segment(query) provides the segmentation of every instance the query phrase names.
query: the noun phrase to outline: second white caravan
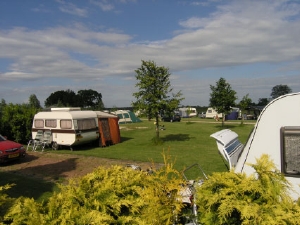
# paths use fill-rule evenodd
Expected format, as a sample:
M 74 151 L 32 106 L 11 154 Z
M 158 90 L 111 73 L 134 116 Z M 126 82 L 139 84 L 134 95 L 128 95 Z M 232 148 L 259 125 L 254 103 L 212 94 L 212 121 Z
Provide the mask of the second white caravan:
M 300 93 L 292 93 L 280 97 L 270 102 L 262 111 L 258 118 L 253 130 L 244 147 L 238 140 L 238 135 L 234 132 L 228 129 L 217 132 L 210 136 L 216 139 L 218 149 L 221 154 L 228 163 L 230 168 L 233 168 L 235 172 L 241 173 L 251 174 L 255 172 L 249 164 L 255 164 L 257 159 L 263 154 L 269 155 L 271 160 L 273 161 L 277 168 L 285 177 L 293 187 L 293 191 L 291 191 L 291 196 L 296 200 L 300 195 L 300 118 Z

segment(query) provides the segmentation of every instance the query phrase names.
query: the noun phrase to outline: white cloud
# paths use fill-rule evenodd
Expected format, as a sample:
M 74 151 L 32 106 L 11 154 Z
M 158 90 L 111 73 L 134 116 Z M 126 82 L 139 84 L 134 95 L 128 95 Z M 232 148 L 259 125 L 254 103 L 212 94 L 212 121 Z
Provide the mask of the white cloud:
M 0 58 L 6 58 L 12 60 L 7 71 L 1 71 L 0 80 L 14 80 L 25 81 L 34 79 L 39 80 L 64 77 L 66 79 L 75 79 L 77 83 L 72 87 L 60 86 L 51 86 L 51 89 L 45 83 L 42 95 L 47 98 L 50 90 L 67 88 L 85 89 L 84 85 L 90 84 L 99 79 L 104 83 L 106 78 L 114 77 L 128 81 L 128 83 L 113 88 L 124 93 L 123 99 L 116 99 L 121 103 L 112 103 L 119 92 L 112 94 L 110 84 L 102 84 L 97 87 L 107 101 L 106 105 L 129 105 L 134 85 L 134 70 L 141 65 L 141 60 L 154 60 L 157 64 L 168 67 L 179 78 L 173 80 L 177 89 L 182 90 L 187 99 L 185 104 L 206 105 L 208 101 L 210 91 L 209 84 L 214 84 L 216 77 L 209 78 L 203 73 L 191 76 L 191 71 L 209 68 L 224 68 L 229 66 L 249 65 L 257 63 L 273 63 L 291 61 L 295 67 L 282 67 L 286 73 L 294 69 L 298 70 L 297 66 L 300 55 L 300 47 L 298 43 L 300 38 L 300 22 L 298 18 L 300 10 L 298 5 L 289 6 L 283 1 L 233 1 L 233 4 L 219 6 L 218 11 L 205 18 L 194 16 L 184 21 L 177 21 L 185 30 L 168 40 L 147 41 L 134 43 L 131 35 L 117 32 L 93 31 L 79 22 L 72 27 L 56 27 L 40 30 L 33 30 L 22 28 L 14 28 L 0 32 Z M 229 80 L 242 96 L 245 89 L 256 94 L 254 98 L 265 97 L 266 90 L 286 80 L 276 75 L 272 82 L 265 78 L 251 78 Z M 73 4 L 60 0 L 60 9 L 67 13 L 73 12 L 79 16 L 87 16 L 87 10 L 79 8 Z M 92 1 L 104 10 L 113 10 L 111 1 Z M 300 86 L 298 81 L 300 74 L 296 74 L 290 84 L 293 90 L 292 84 Z M 24 88 L 31 93 L 30 83 L 25 83 Z M 34 92 L 41 91 L 38 86 Z M 1 90 L 0 96 L 6 96 Z M 223 74 L 216 74 L 217 79 Z M 91 82 L 87 83 L 88 78 Z
M 67 2 L 63 0 L 57 0 L 57 1 L 60 5 L 59 7 L 60 11 L 66 13 L 74 15 L 81 17 L 86 17 L 88 15 L 88 11 L 85 9 L 80 8 L 75 5 L 75 4 L 68 2 Z

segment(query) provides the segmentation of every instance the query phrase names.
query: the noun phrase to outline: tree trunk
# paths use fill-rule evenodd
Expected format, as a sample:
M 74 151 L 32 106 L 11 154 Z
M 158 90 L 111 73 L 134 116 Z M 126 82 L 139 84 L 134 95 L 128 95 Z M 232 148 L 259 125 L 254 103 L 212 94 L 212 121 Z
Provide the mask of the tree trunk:
M 156 138 L 159 139 L 159 120 L 158 116 L 155 117 L 156 121 Z
M 225 115 L 226 114 L 222 113 L 222 127 L 224 127 Z

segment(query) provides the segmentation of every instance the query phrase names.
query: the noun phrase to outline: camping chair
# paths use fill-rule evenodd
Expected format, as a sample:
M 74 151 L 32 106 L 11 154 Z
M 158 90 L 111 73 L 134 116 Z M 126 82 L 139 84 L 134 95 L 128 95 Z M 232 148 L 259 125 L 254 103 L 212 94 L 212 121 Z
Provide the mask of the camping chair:
M 51 144 L 52 142 L 52 134 L 50 130 L 46 130 L 44 133 L 43 140 L 41 146 L 42 144 L 42 151 L 44 151 L 44 149 L 47 145 L 48 148 Z
M 33 144 L 33 151 L 36 151 L 39 146 L 42 146 L 42 144 L 44 137 L 43 132 L 42 130 L 38 130 L 36 135 L 34 139 L 32 140 Z

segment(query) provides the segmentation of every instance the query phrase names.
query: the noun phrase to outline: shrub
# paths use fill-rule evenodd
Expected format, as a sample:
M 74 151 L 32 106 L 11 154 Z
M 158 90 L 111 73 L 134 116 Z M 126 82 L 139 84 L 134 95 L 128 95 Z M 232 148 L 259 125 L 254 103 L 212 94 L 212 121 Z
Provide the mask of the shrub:
M 8 209 L 10 208 L 13 203 L 14 198 L 11 198 L 4 193 L 4 191 L 12 187 L 14 185 L 12 184 L 8 184 L 4 186 L 0 186 L 0 222 L 3 221 L 3 218 Z
M 180 197 L 178 193 L 178 189 L 182 183 L 181 176 L 177 171 L 173 169 L 173 164 L 167 162 L 165 166 L 157 170 L 151 176 L 142 171 L 134 170 L 130 168 L 118 166 L 113 166 L 109 168 L 100 167 L 93 172 L 81 178 L 75 179 L 71 179 L 67 185 L 60 185 L 60 191 L 52 195 L 47 203 L 38 204 L 31 199 L 25 198 L 20 198 L 7 214 L 5 219 L 13 224 L 101 224 L 151 224 L 155 225 L 168 224 L 172 224 L 173 215 L 179 212 L 181 207 Z
M 244 174 L 236 174 L 233 172 L 214 173 L 201 187 L 197 189 L 197 203 L 199 207 L 199 218 L 203 224 L 299 224 L 300 212 L 299 206 L 293 202 L 288 193 L 290 186 L 286 179 L 280 172 L 276 170 L 274 164 L 267 155 L 263 155 L 255 165 L 251 165 L 256 171 L 256 175 L 247 176 Z

